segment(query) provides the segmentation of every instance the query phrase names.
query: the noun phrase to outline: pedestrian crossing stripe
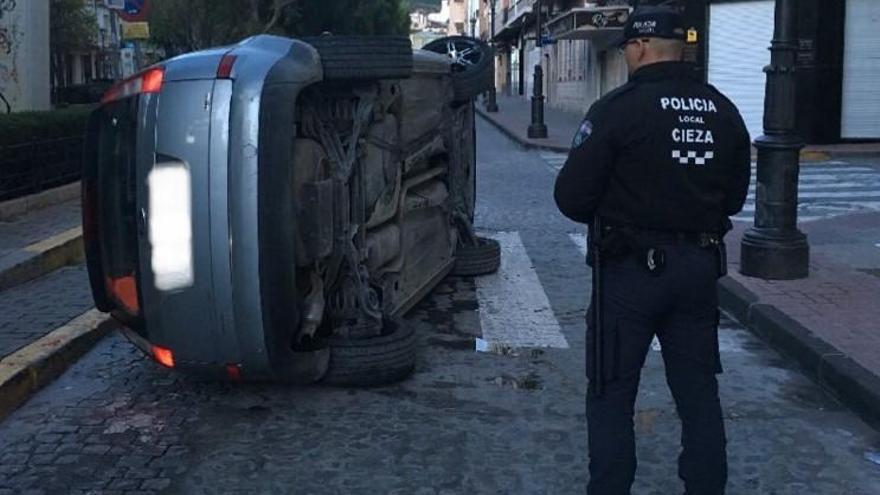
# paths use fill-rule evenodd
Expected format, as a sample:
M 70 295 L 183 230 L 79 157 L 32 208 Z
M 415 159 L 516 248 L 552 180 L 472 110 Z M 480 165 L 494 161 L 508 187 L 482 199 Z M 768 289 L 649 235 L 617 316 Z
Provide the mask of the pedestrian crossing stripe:
M 501 264 L 497 273 L 475 279 L 482 332 L 482 345 L 487 348 L 532 348 L 536 347 L 569 348 L 569 344 L 563 334 L 532 262 L 518 232 L 498 232 L 487 235 L 501 244 Z
M 855 213 L 880 212 L 880 170 L 867 166 L 858 166 L 844 161 L 828 161 L 824 162 L 802 164 L 799 171 L 798 196 L 798 221 L 802 223 L 820 220 Z M 757 184 L 756 163 L 753 162 L 748 196 L 742 212 L 731 218 L 738 222 L 752 222 L 754 218 Z M 567 158 L 566 154 L 547 152 L 540 152 L 539 157 L 556 174 L 563 166 Z

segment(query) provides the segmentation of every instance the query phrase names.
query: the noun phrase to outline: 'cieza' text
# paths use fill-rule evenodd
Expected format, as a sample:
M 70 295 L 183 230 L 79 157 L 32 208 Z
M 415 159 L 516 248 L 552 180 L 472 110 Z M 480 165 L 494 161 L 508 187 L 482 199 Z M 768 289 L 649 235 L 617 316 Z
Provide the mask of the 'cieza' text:
M 715 144 L 712 132 L 710 130 L 692 129 L 680 129 L 676 128 L 672 130 L 672 138 L 675 143 L 681 143 Z

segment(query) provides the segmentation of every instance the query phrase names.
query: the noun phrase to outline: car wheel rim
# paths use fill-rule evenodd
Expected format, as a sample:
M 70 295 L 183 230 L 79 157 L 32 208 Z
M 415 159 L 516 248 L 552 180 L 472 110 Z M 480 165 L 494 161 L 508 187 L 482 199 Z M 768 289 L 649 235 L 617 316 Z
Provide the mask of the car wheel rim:
M 478 64 L 483 59 L 483 53 L 479 46 L 474 43 L 465 41 L 447 41 L 447 54 L 453 62 L 453 67 L 460 71 L 466 70 Z

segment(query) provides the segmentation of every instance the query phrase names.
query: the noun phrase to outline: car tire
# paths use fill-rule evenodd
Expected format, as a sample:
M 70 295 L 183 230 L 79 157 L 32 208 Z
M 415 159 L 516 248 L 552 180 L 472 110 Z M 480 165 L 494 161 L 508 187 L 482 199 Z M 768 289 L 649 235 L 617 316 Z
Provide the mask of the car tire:
M 352 339 L 352 338 L 333 337 L 329 340 L 330 350 L 330 358 L 329 367 L 323 379 L 324 383 L 336 386 L 353 387 L 365 387 L 386 385 L 401 381 L 409 376 L 414 370 L 416 357 L 416 338 L 414 327 L 403 322 L 389 319 L 384 324 L 386 334 L 376 337 Z
M 317 50 L 322 63 L 324 80 L 355 80 L 400 79 L 411 77 L 413 64 L 412 44 L 407 36 L 344 36 L 326 35 L 302 39 Z
M 454 99 L 458 103 L 468 101 L 491 88 L 494 82 L 494 51 L 491 46 L 479 39 L 463 36 L 450 36 L 435 40 L 425 45 L 422 49 L 449 56 L 452 60 Z M 466 50 L 471 50 L 463 55 Z
M 456 260 L 455 265 L 451 273 L 454 276 L 466 277 L 490 274 L 496 272 L 500 266 L 500 245 L 497 240 L 477 237 L 477 245 L 460 245 L 456 251 L 455 256 Z

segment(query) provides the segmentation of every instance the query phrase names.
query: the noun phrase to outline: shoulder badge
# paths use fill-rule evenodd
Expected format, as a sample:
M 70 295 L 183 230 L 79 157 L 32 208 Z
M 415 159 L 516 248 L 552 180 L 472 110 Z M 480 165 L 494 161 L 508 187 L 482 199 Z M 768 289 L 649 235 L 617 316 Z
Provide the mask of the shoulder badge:
M 585 119 L 581 124 L 576 134 L 573 139 L 572 148 L 576 148 L 580 146 L 592 133 L 593 129 L 593 125 L 589 119 Z

